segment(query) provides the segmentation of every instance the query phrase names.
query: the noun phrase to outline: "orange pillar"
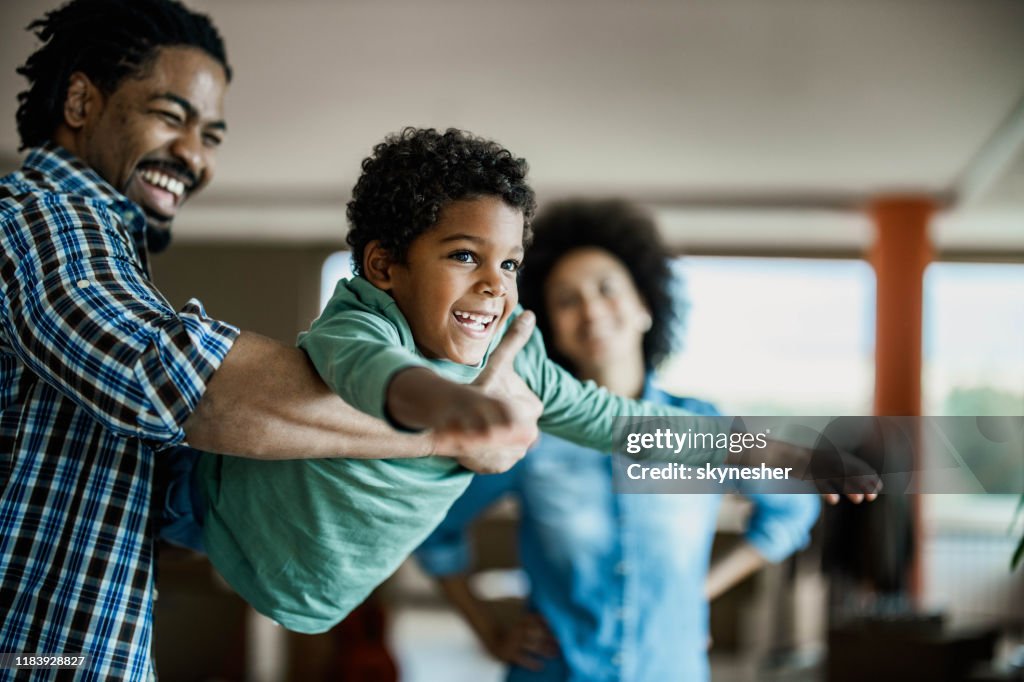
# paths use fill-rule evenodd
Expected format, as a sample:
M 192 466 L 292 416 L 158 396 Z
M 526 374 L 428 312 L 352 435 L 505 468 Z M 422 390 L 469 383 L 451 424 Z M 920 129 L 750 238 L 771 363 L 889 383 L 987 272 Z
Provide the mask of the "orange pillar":
M 876 321 L 874 414 L 881 415 L 921 416 L 921 399 L 923 278 L 924 272 L 933 255 L 927 230 L 929 221 L 935 209 L 935 202 L 929 198 L 915 197 L 885 197 L 873 202 L 868 209 L 876 229 L 876 238 L 870 257 L 876 273 Z
M 876 318 L 874 414 L 882 416 L 920 416 L 922 412 L 921 386 L 922 355 L 923 278 L 926 267 L 932 259 L 933 252 L 928 234 L 928 223 L 936 208 L 935 201 L 927 197 L 891 196 L 877 199 L 868 208 L 875 226 L 876 240 L 869 256 L 876 273 Z M 923 568 L 921 560 L 922 525 L 920 495 L 910 497 L 910 511 L 914 536 L 914 553 L 908 576 L 910 596 L 918 602 L 923 592 Z M 920 462 L 911 463 L 916 470 Z

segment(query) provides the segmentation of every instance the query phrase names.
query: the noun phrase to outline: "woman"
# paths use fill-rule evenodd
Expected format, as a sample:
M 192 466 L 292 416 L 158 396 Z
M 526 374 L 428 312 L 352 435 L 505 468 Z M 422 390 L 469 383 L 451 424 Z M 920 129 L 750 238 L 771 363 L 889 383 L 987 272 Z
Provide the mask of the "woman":
M 650 681 L 707 680 L 708 601 L 765 563 L 779 560 L 803 546 L 820 507 L 814 495 L 750 495 L 754 509 L 744 543 L 709 569 L 709 557 L 721 495 L 618 495 L 613 492 L 611 458 L 546 435 L 519 465 L 504 475 L 478 477 L 416 554 L 427 572 L 439 577 L 445 593 L 467 619 L 488 653 L 510 665 L 508 680 L 611 680 Z M 718 414 L 710 403 L 671 395 L 652 386 L 652 372 L 672 349 L 677 319 L 669 257 L 651 219 L 633 206 L 619 201 L 579 202 L 557 204 L 535 220 L 535 240 L 527 256 L 521 289 L 521 302 L 535 313 L 551 357 L 583 380 L 592 380 L 618 394 L 681 407 L 703 414 Z M 467 527 L 481 512 L 506 493 L 520 498 L 519 554 L 530 583 L 527 615 L 510 630 L 501 631 L 465 581 L 468 562 Z

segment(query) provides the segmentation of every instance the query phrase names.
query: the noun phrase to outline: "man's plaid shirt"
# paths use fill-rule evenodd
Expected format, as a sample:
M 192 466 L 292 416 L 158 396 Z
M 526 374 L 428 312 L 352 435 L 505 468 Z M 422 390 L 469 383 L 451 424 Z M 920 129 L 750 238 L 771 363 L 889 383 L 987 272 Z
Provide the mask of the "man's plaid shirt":
M 150 677 L 154 554 L 151 509 L 154 451 L 183 441 L 183 425 L 239 332 L 233 327 L 207 318 L 197 300 L 176 313 L 150 281 L 145 243 L 145 219 L 142 211 L 66 150 L 50 145 L 32 150 L 20 171 L 0 179 L 0 226 L 2 233 L 0 308 L 0 652 L 88 656 L 74 679 L 146 679 Z

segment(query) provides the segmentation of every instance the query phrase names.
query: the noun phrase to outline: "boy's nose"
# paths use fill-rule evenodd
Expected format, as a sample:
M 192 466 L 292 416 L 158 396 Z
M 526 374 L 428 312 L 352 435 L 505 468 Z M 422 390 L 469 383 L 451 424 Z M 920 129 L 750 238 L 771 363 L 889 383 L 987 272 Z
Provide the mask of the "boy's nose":
M 497 297 L 504 296 L 508 293 L 508 288 L 502 282 L 484 283 L 484 292 L 488 295 Z
M 479 288 L 481 292 L 487 295 L 496 297 L 501 296 L 505 296 L 508 292 L 508 287 L 500 273 L 488 273 L 479 281 Z

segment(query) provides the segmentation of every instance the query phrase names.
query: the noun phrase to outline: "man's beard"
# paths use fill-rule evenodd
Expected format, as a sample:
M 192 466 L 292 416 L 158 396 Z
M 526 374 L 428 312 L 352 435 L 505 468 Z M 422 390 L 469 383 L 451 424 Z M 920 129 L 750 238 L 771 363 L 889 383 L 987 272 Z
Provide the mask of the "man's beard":
M 145 233 L 146 239 L 146 246 L 149 253 L 160 253 L 167 249 L 171 242 L 172 238 L 172 232 L 169 221 L 166 226 L 156 227 L 148 220 Z

